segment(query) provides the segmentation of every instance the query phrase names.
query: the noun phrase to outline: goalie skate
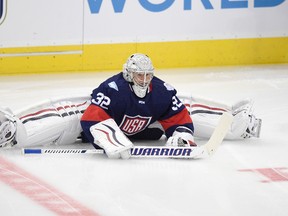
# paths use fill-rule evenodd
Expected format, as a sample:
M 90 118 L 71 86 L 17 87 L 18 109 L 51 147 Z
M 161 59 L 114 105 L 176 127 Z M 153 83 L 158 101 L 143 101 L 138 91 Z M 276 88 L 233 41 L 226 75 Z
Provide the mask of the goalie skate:
M 250 120 L 249 123 L 248 127 L 245 132 L 242 136 L 244 138 L 256 137 L 259 138 L 260 136 L 261 129 L 262 123 L 262 119 L 259 119 L 257 118 L 253 115 L 249 115 Z
M 3 147 L 10 147 L 18 143 L 15 141 L 16 127 L 16 121 L 13 116 L 11 110 L 8 108 L 1 108 L 0 106 L 0 148 Z
M 240 136 L 245 139 L 248 138 L 255 137 L 259 138 L 260 136 L 261 129 L 262 123 L 262 119 L 256 118 L 254 114 L 253 116 L 253 101 L 249 100 L 251 99 L 245 99 L 247 100 L 242 100 L 233 105 L 232 108 L 233 115 L 235 116 L 239 115 L 245 117 L 242 119 L 246 119 L 247 125 L 245 132 Z

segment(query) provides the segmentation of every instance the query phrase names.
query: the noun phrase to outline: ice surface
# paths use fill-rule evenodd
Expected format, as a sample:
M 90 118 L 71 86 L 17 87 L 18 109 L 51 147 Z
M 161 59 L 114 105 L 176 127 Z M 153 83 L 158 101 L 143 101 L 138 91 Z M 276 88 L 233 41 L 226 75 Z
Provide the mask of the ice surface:
M 189 216 L 193 215 L 202 216 L 210 215 L 219 216 L 241 216 L 245 215 L 278 216 L 284 216 L 288 215 L 288 105 L 288 65 L 255 66 L 214 68 L 157 70 L 156 75 L 174 86 L 181 93 L 189 93 L 232 104 L 240 99 L 249 97 L 255 101 L 255 115 L 263 120 L 261 138 L 241 141 L 224 141 L 215 155 L 208 159 L 199 160 L 147 159 L 111 160 L 102 155 L 61 155 L 23 156 L 19 149 L 0 150 L 0 214 L 7 216 L 30 215 L 90 215 L 113 216 Z M 0 106 L 7 106 L 15 110 L 50 97 L 70 95 L 88 94 L 104 80 L 116 72 L 102 73 L 81 73 L 46 75 L 6 76 L 0 78 Z M 67 147 L 77 147 L 91 148 L 91 145 L 78 143 Z

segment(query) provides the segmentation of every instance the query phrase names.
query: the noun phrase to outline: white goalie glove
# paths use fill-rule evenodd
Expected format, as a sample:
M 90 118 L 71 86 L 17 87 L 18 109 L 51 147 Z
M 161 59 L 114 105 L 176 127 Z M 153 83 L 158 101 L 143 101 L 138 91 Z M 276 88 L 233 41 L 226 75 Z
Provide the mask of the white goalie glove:
M 185 127 L 181 126 L 178 126 L 174 132 L 171 137 L 169 137 L 166 143 L 166 146 L 179 147 L 188 147 L 197 146 L 194 141 L 193 132 L 189 129 Z
M 113 158 L 117 159 L 118 158 L 129 159 L 131 155 L 131 148 L 133 147 L 133 143 L 128 139 L 120 129 L 114 120 L 110 118 L 104 121 L 100 122 L 95 125 L 93 125 L 90 129 L 91 134 L 93 135 L 95 144 L 96 144 L 105 150 L 105 152 L 109 158 Z

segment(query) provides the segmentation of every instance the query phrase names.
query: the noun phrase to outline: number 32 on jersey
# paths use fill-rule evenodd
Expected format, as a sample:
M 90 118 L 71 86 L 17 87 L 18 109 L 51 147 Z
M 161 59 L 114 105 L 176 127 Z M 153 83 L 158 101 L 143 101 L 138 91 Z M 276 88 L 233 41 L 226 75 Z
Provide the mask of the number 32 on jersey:
M 104 93 L 99 92 L 98 94 L 97 92 L 96 98 L 94 98 L 92 99 L 92 103 L 101 107 L 102 108 L 107 110 L 109 105 L 110 105 L 111 99 L 103 94 Z
M 172 105 L 173 103 L 172 110 L 175 111 L 176 111 L 183 105 L 181 101 L 175 96 L 173 96 L 172 99 Z

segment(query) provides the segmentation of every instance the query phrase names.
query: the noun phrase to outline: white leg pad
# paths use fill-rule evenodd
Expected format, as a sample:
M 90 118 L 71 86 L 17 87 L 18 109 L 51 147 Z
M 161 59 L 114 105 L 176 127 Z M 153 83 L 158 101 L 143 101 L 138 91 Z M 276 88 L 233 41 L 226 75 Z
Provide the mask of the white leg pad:
M 54 144 L 61 145 L 74 143 L 76 141 L 82 130 L 80 123 L 82 112 L 88 105 L 81 98 L 78 100 L 71 100 L 68 97 L 67 100 L 59 101 L 55 102 L 50 100 L 36 104 L 18 113 L 19 121 L 17 121 L 17 126 L 16 139 L 19 147 L 34 146 L 38 146 Z
M 226 112 L 231 114 L 235 117 L 229 131 L 225 137 L 225 139 L 240 139 L 248 137 L 259 137 L 261 126 L 261 119 L 254 118 L 253 111 L 253 102 L 249 99 L 241 100 L 231 106 L 223 103 L 218 103 L 211 100 L 196 97 L 178 96 L 185 105 L 188 110 L 193 121 L 194 127 L 194 137 L 208 138 L 211 136 L 222 114 Z M 247 129 L 249 129 L 249 133 L 247 133 Z

